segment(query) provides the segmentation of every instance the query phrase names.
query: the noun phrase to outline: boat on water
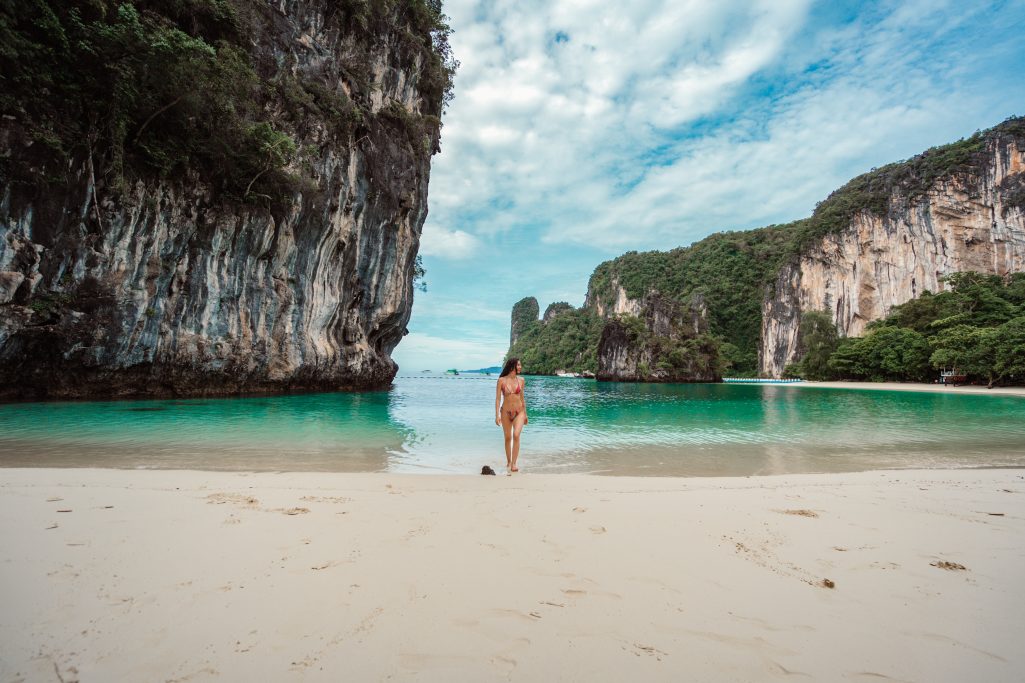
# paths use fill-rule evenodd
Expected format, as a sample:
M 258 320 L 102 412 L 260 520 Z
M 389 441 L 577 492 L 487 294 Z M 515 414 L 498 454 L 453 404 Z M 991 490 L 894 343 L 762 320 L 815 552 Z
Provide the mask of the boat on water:
M 561 377 L 578 378 L 582 376 L 580 373 L 561 371 L 557 371 L 555 376 Z
M 459 374 L 458 370 L 454 369 L 450 369 L 445 371 L 445 374 L 454 375 L 459 375 Z

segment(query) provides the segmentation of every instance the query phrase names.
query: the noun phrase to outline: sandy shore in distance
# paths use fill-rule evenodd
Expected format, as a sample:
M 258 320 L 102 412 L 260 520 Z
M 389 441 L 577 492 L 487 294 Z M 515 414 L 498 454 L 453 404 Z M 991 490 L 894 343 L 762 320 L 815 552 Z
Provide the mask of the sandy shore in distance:
M 784 680 L 1017 681 L 1025 679 L 1025 655 L 1020 636 L 1025 604 L 1025 470 L 902 471 L 744 478 L 610 478 L 581 475 L 451 476 L 367 474 L 267 474 L 69 469 L 0 469 L 0 681 L 142 681 L 599 680 L 780 681 Z
M 875 382 L 831 382 L 805 381 L 784 386 L 800 386 L 824 388 L 861 389 L 946 393 L 953 394 L 977 394 L 984 395 L 1025 397 L 1025 386 L 999 387 L 988 389 L 984 386 L 972 385 L 961 385 L 957 386 L 925 383 Z

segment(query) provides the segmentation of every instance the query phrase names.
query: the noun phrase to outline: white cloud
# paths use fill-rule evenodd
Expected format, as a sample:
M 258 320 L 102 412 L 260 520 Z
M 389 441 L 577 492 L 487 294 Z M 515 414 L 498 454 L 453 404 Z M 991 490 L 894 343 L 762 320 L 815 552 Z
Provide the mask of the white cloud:
M 480 241 L 474 235 L 462 230 L 446 230 L 430 223 L 425 228 L 421 237 L 420 253 L 429 256 L 457 260 L 471 258 L 476 254 L 480 246 Z
M 938 14 L 916 10 L 924 0 L 892 5 L 851 24 L 808 26 L 811 0 L 707 1 L 640 0 L 626 5 L 587 0 L 553 2 L 449 2 L 455 55 L 462 61 L 452 106 L 445 119 L 443 150 L 432 171 L 430 225 L 452 226 L 425 253 L 437 254 L 445 234 L 454 242 L 521 229 L 537 230 L 546 242 L 589 244 L 611 250 L 678 246 L 715 230 L 748 227 L 807 215 L 818 200 L 857 172 L 915 152 L 958 130 L 958 122 L 982 114 L 982 102 L 950 100 L 960 59 L 935 53 L 937 35 L 955 36 L 976 18 L 970 8 Z M 770 92 L 752 92 L 753 81 L 758 78 Z M 688 128 L 702 122 L 700 136 Z
M 1025 110 L 1025 92 L 1018 84 L 1024 50 L 1015 30 L 1025 19 L 1023 0 L 1003 4 L 905 0 L 867 5 L 814 3 L 809 0 L 643 0 L 619 4 L 598 0 L 446 0 L 444 6 L 451 19 L 453 52 L 463 65 L 456 76 L 455 99 L 444 118 L 441 154 L 433 159 L 429 213 L 420 251 L 443 262 L 428 262 L 430 294 L 417 299 L 412 329 L 441 337 L 508 329 L 507 311 L 490 310 L 528 295 L 577 303 L 590 270 L 601 260 L 629 249 L 666 249 L 688 244 L 716 230 L 755 227 L 809 215 L 817 201 L 858 173 L 958 138 Z M 408 354 L 419 338 L 410 335 L 399 350 Z
M 787 37 L 800 28 L 811 0 L 731 0 L 714 4 L 699 1 L 641 0 L 626 6 L 580 0 L 554 3 L 446 2 L 453 26 L 452 47 L 462 66 L 456 77 L 455 100 L 446 116 L 441 153 L 432 168 L 430 225 L 456 226 L 467 235 L 491 235 L 526 225 L 562 224 L 569 214 L 585 215 L 589 224 L 620 199 L 616 188 L 622 176 L 635 176 L 637 158 L 653 145 L 664 144 L 664 132 L 720 109 L 751 75 L 773 63 L 783 51 Z M 439 230 L 436 242 L 425 236 L 425 253 L 438 254 L 447 231 Z

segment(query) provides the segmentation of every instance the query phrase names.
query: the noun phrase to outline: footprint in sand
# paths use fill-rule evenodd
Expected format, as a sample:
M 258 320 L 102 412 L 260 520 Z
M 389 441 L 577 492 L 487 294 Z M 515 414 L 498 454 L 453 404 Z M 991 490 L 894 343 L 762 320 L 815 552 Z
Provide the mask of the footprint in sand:
M 352 502 L 351 498 L 335 496 L 318 496 L 308 495 L 300 498 L 301 501 L 308 502 L 335 503 L 339 504 Z
M 330 568 L 338 565 L 339 563 L 335 561 L 329 561 L 329 562 L 322 564 L 318 566 L 312 566 L 311 569 L 315 571 L 318 571 Z
M 806 517 L 815 518 L 819 517 L 819 514 L 812 510 L 806 509 L 784 509 L 775 511 L 783 514 Z
M 668 656 L 668 654 L 652 646 L 636 643 L 632 643 L 632 647 L 634 648 L 634 654 L 639 657 L 645 655 L 654 657 L 659 661 L 661 661 L 663 656 Z
M 220 492 L 207 495 L 208 504 L 218 504 L 233 503 L 250 507 L 257 507 L 259 504 L 259 500 L 251 496 L 240 494 L 233 494 Z

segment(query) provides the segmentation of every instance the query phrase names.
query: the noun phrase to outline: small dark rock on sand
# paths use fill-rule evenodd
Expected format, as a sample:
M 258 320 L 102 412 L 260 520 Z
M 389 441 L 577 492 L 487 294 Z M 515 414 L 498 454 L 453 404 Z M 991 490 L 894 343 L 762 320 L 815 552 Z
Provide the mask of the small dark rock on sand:
M 482 467 L 481 475 L 494 475 L 496 474 L 494 470 L 489 466 L 486 465 Z
M 946 561 L 938 561 L 929 564 L 935 567 L 950 571 L 967 571 L 967 569 L 964 565 L 957 563 Z

